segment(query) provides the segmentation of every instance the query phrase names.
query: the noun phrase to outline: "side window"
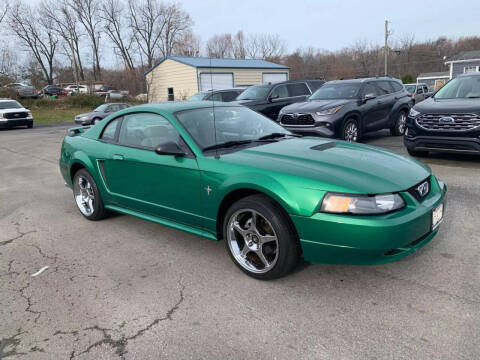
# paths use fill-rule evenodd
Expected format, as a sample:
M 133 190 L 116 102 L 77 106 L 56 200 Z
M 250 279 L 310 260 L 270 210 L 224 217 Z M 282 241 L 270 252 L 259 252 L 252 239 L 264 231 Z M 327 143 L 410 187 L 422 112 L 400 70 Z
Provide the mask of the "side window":
M 403 85 L 397 82 L 393 81 L 392 80 L 391 84 L 394 90 L 394 92 L 402 91 L 403 89 Z
M 310 92 L 306 84 L 304 83 L 294 83 L 292 84 L 288 84 L 287 86 L 289 94 L 293 97 L 296 96 L 301 96 L 310 95 Z
M 101 139 L 107 141 L 113 141 L 115 138 L 115 136 L 117 128 L 119 121 L 118 117 L 117 119 L 116 119 L 112 121 L 105 127 L 101 136 Z
M 363 97 L 368 94 L 375 94 L 373 95 L 379 96 L 380 94 L 380 92 L 378 88 L 375 84 L 371 83 L 367 83 L 363 88 L 362 93 L 362 97 Z
M 212 101 L 222 102 L 222 94 L 220 93 L 215 93 L 211 95 L 205 100 Z
M 274 88 L 270 96 L 273 96 L 278 95 L 278 98 L 285 98 L 289 96 L 288 90 L 286 85 L 279 85 Z
M 119 105 L 114 104 L 116 105 L 111 105 L 109 108 L 111 113 L 115 112 L 120 110 L 120 109 Z
M 222 94 L 222 98 L 223 102 L 229 102 L 234 101 L 239 94 L 239 93 L 232 91 L 230 92 L 223 92 Z
M 426 93 L 429 91 L 428 88 L 429 87 L 423 86 L 423 90 L 425 94 Z
M 179 135 L 177 132 L 167 119 L 159 115 L 151 113 L 136 113 L 125 115 L 120 131 L 118 144 L 143 148 L 154 149 L 160 144 L 168 142 L 174 142 L 179 144 Z
M 377 81 L 376 84 L 379 88 L 381 92 L 381 95 L 384 95 L 389 94 L 393 92 L 393 88 L 391 86 L 389 81 Z
M 417 87 L 417 89 L 416 93 L 419 94 L 423 94 L 423 88 L 421 87 Z
M 320 88 L 320 87 L 326 82 L 318 80 L 320 81 L 310 81 L 309 84 L 312 89 L 312 92 L 314 92 Z

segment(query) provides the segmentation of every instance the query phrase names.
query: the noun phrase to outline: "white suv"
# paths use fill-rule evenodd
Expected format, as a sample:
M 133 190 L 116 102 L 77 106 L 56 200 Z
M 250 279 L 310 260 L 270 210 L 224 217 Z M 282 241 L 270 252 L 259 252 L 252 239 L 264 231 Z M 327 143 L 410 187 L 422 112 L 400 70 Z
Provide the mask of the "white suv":
M 33 118 L 31 113 L 28 109 L 23 107 L 20 103 L 15 100 L 9 99 L 0 99 L 0 128 L 22 126 L 26 126 L 29 128 L 33 128 Z

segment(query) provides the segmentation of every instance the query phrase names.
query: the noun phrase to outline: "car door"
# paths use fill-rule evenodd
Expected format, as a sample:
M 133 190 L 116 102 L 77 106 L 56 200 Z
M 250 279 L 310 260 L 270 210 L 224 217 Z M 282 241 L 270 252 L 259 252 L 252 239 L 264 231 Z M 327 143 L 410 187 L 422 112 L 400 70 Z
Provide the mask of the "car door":
M 272 119 L 276 120 L 281 109 L 286 106 L 292 103 L 287 86 L 287 84 L 280 84 L 273 87 L 269 94 L 267 98 L 268 103 L 264 107 L 261 111 L 263 114 Z
M 424 94 L 423 87 L 418 85 L 415 94 L 415 103 L 418 103 L 424 100 Z
M 385 128 L 388 123 L 390 116 L 390 114 L 396 102 L 393 86 L 391 85 L 390 81 L 384 80 L 376 81 L 374 82 L 378 87 L 380 91 L 381 96 L 377 97 L 377 110 L 381 115 L 378 122 L 376 122 L 372 128 L 372 130 L 376 130 Z
M 175 128 L 167 119 L 157 114 L 145 112 L 127 114 L 122 117 L 116 136 L 116 141 L 111 143 L 108 158 L 104 160 L 104 169 L 106 183 L 114 201 L 122 207 L 197 227 L 202 227 L 202 223 L 200 195 L 200 174 L 196 159 Z M 185 152 L 185 156 L 158 155 L 154 149 L 159 145 L 168 142 L 176 142 Z
M 364 84 L 360 93 L 361 95 L 362 103 L 360 109 L 362 116 L 362 124 L 364 132 L 375 130 L 378 125 L 382 120 L 385 115 L 382 107 L 378 106 L 378 99 L 384 95 L 378 87 L 374 82 L 370 82 Z M 366 95 L 373 95 L 376 97 L 371 99 L 366 99 Z

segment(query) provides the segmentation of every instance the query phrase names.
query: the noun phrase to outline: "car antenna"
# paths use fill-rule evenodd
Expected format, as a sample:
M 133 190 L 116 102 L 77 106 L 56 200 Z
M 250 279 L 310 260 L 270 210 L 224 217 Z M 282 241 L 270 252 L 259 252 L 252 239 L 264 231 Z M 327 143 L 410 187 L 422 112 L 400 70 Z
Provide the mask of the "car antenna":
M 216 121 L 215 110 L 215 102 L 213 94 L 213 78 L 212 65 L 212 61 L 211 54 L 209 57 L 210 73 L 211 93 L 212 91 L 211 99 L 212 97 L 212 107 L 213 117 L 214 133 L 214 137 L 215 145 L 217 145 Z M 220 158 L 218 154 L 218 149 L 219 148 L 215 147 L 215 159 L 219 159 Z

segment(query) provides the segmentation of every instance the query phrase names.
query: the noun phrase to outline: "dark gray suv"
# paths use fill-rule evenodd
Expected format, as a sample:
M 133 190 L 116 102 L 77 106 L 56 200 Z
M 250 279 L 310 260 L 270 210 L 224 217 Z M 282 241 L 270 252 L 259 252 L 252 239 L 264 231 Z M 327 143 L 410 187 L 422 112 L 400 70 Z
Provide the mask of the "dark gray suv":
M 281 125 L 291 131 L 301 134 L 343 139 L 349 141 L 357 141 L 365 133 L 382 129 L 390 129 L 393 135 L 404 135 L 406 120 L 412 101 L 400 80 L 388 77 L 376 77 L 359 79 L 330 81 L 326 83 L 310 96 L 306 102 L 296 103 L 285 107 L 280 111 L 278 119 Z

